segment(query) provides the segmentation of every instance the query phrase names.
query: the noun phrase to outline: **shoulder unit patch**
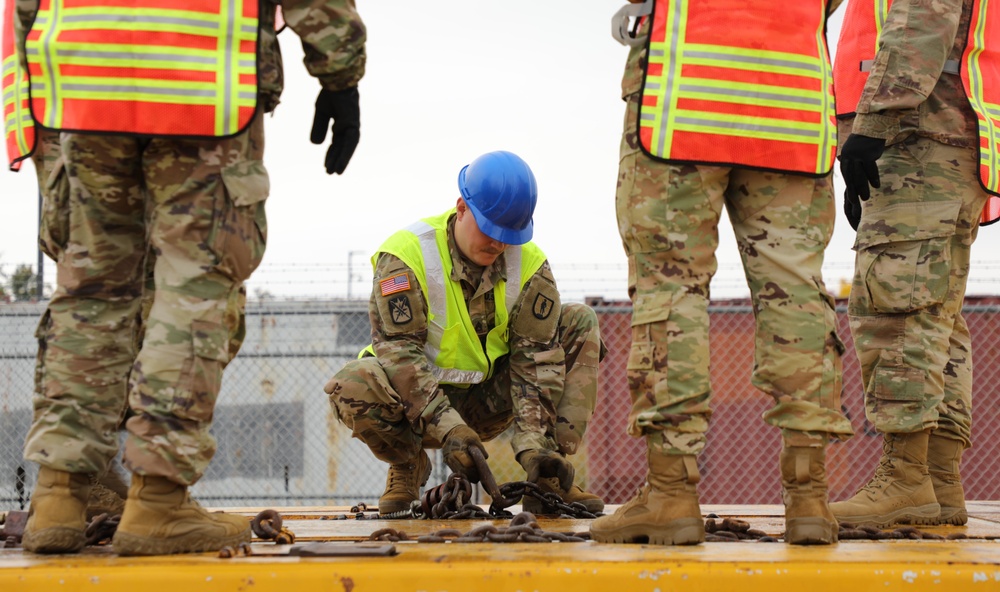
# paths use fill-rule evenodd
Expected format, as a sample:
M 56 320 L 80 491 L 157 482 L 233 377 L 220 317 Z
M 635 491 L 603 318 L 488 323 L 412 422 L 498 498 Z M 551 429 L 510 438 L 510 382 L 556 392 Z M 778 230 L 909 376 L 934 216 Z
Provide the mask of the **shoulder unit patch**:
M 393 323 L 400 325 L 410 322 L 413 318 L 413 312 L 410 304 L 409 299 L 406 295 L 399 295 L 388 300 L 389 309 Z
M 533 304 L 532 311 L 535 317 L 540 320 L 547 319 L 551 313 L 554 307 L 554 303 L 553 300 L 538 292 Z

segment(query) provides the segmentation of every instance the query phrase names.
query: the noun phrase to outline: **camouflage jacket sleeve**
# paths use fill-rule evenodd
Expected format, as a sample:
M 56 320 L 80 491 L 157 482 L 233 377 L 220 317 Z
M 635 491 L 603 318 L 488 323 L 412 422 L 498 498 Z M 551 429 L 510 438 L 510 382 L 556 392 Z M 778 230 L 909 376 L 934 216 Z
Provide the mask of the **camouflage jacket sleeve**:
M 21 62 L 22 67 L 27 70 L 27 60 L 23 50 L 25 46 L 25 41 L 27 32 L 33 21 L 38 10 L 38 0 L 15 0 L 15 17 L 11 25 L 4 25 L 13 27 L 15 46 L 17 48 L 18 58 Z
M 893 2 L 889 10 L 886 22 L 879 39 L 879 49 L 856 110 L 857 116 L 853 125 L 853 133 L 890 140 L 900 134 L 900 120 L 927 100 L 935 89 L 956 43 L 964 0 L 935 0 L 912 2 Z
M 309 73 L 320 81 L 323 86 L 330 90 L 339 90 L 356 86 L 364 74 L 366 61 L 365 43 L 366 39 L 366 29 L 356 9 L 354 0 L 281 0 L 284 21 L 301 39 L 305 55 L 304 62 Z
M 512 310 L 510 325 L 510 348 L 511 395 L 514 409 L 514 432 L 512 443 L 515 455 L 525 450 L 538 449 L 557 450 L 554 439 L 555 419 L 554 401 L 561 399 L 565 378 L 565 354 L 556 337 L 561 308 L 560 297 L 547 260 L 524 287 Z
M 421 288 L 413 271 L 395 256 L 383 253 L 377 261 L 369 307 L 373 349 L 393 388 L 402 400 L 406 417 L 419 434 L 429 430 L 432 436 L 442 440 L 446 431 L 462 420 L 457 411 L 451 408 L 428 363 L 424 348 L 428 333 L 427 306 Z M 405 275 L 409 288 L 397 292 L 395 288 L 381 289 L 382 282 Z

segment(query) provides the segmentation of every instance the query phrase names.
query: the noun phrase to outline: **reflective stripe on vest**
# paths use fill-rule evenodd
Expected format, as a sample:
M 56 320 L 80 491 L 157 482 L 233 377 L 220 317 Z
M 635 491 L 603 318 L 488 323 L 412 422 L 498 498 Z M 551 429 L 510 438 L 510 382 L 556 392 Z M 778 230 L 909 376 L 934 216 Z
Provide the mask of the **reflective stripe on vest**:
M 981 214 L 980 225 L 988 225 L 1000 219 L 1000 110 L 1000 56 L 994 46 L 999 45 L 993 39 L 1000 38 L 1000 0 L 978 0 L 973 3 L 973 12 L 965 50 L 960 64 L 948 59 L 943 67 L 943 74 L 960 74 L 969 102 L 978 119 L 980 165 L 978 175 L 983 188 L 991 194 Z M 850 0 L 846 10 L 834 66 L 838 116 L 850 116 L 854 114 L 870 70 L 865 64 L 870 63 L 877 49 L 879 35 L 886 20 L 892 0 Z
M 997 41 L 1000 37 L 1000 0 L 980 0 L 974 3 L 968 41 L 963 56 L 963 66 L 961 76 L 970 104 L 978 119 L 979 145 L 979 178 L 986 191 L 992 194 L 981 215 L 981 224 L 989 224 L 1000 219 L 1000 145 L 1000 74 L 1000 45 Z
M 168 3 L 161 0 L 131 0 L 126 8 L 103 0 L 43 0 L 27 41 L 32 113 L 43 127 L 71 131 L 91 131 L 171 137 L 212 138 L 231 136 L 246 128 L 256 111 L 257 87 L 258 0 L 180 0 Z
M 0 52 L 2 59 L 2 106 L 4 135 L 7 155 L 10 170 L 15 171 L 20 169 L 21 161 L 29 157 L 35 148 L 35 130 L 28 106 L 28 79 L 15 49 L 14 20 L 16 16 L 14 10 L 14 0 L 5 0 L 3 12 L 4 18 L 3 32 L 0 36 Z
M 438 382 L 459 386 L 478 384 L 491 376 L 496 360 L 509 352 L 508 331 L 510 313 L 523 287 L 546 260 L 542 251 L 532 243 L 518 246 L 508 245 L 504 252 L 507 278 L 514 281 L 500 281 L 494 287 L 495 327 L 488 333 L 485 352 L 469 316 L 461 286 L 451 280 L 452 264 L 447 242 L 447 220 L 454 213 L 453 209 L 439 216 L 424 219 L 395 234 L 384 243 L 371 259 L 374 267 L 380 253 L 389 253 L 403 261 L 416 275 L 428 307 L 428 335 L 424 348 L 428 364 Z M 365 351 L 374 352 L 370 345 Z
M 802 0 L 792 3 L 769 0 L 719 0 L 710 3 L 687 0 L 655 0 L 647 44 L 647 62 L 639 115 L 639 144 L 652 157 L 669 162 L 741 166 L 816 176 L 829 174 L 835 158 L 836 140 L 831 70 L 825 41 L 826 1 Z M 748 26 L 748 15 L 753 15 L 753 26 Z

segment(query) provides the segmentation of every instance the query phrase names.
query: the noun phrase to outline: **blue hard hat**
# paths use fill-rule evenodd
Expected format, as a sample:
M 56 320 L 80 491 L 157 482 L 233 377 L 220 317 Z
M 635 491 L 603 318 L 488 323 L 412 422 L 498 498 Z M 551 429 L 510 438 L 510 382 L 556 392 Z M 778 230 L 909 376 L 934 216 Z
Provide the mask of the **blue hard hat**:
M 533 232 L 532 216 L 537 200 L 537 185 L 532 171 L 522 159 L 513 153 L 502 151 L 496 151 L 482 155 L 461 169 L 458 178 L 458 184 L 462 196 L 472 212 L 480 230 L 492 239 L 506 244 L 521 245 L 531 240 Z

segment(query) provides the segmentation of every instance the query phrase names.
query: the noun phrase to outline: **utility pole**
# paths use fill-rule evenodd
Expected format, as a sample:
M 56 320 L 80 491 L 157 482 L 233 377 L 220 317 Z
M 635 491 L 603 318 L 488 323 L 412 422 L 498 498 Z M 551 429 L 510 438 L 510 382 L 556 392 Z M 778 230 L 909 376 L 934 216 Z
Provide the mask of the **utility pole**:
M 355 279 L 360 279 L 360 275 L 354 273 L 353 261 L 354 255 L 365 255 L 365 251 L 353 250 L 348 252 L 347 289 L 347 300 L 352 300 L 352 284 Z

